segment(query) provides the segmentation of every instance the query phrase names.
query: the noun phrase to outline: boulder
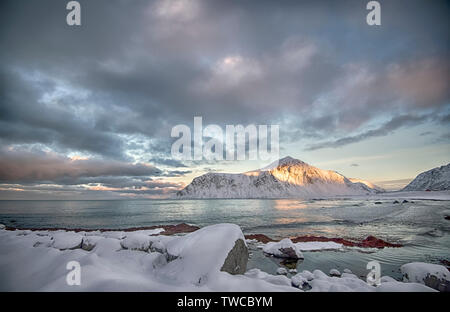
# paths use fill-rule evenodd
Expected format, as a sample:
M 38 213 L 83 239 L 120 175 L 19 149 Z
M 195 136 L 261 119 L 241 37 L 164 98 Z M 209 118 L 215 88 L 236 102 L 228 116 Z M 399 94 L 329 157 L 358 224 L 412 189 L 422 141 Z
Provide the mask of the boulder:
M 72 232 L 57 232 L 52 235 L 53 237 L 53 242 L 52 247 L 60 250 L 73 249 L 79 248 L 81 247 L 83 238 L 82 235 Z
M 290 259 L 304 259 L 303 255 L 301 251 L 289 238 L 285 238 L 279 242 L 269 242 L 263 246 L 263 251 L 267 254 L 273 255 L 274 257 Z
M 403 274 L 403 280 L 406 282 L 418 283 L 423 284 L 429 287 L 441 291 L 450 292 L 450 273 L 445 266 L 434 264 L 419 262 L 413 262 L 401 266 L 401 271 Z
M 329 273 L 330 276 L 336 277 L 340 277 L 341 275 L 341 273 L 336 269 L 331 269 Z
M 276 270 L 276 274 L 279 275 L 287 275 L 288 273 L 289 272 L 285 269 L 287 268 L 280 267 Z
M 245 273 L 248 260 L 248 249 L 243 239 L 237 239 L 235 243 L 234 247 L 230 250 L 220 270 L 221 271 L 227 272 L 231 274 L 243 274 Z
M 161 274 L 168 275 L 180 281 L 188 281 L 196 285 L 203 285 L 206 280 L 218 278 L 219 272 L 226 272 L 232 274 L 242 274 L 246 271 L 248 259 L 248 250 L 244 236 L 239 226 L 232 224 L 217 224 L 202 228 L 194 232 L 172 239 L 165 244 L 166 247 L 167 257 L 172 260 L 160 270 Z
M 150 247 L 151 243 L 150 236 L 146 235 L 147 234 L 135 233 L 131 233 L 126 236 L 120 243 L 122 247 L 122 248 L 126 249 L 144 251 L 148 251 Z

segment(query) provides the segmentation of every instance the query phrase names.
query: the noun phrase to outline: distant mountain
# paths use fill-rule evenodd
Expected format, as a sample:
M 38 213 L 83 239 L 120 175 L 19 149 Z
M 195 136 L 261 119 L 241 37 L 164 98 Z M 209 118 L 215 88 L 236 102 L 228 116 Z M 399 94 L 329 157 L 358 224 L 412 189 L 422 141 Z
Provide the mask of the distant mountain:
M 349 178 L 350 181 L 354 183 L 361 183 L 372 189 L 373 189 L 379 192 L 385 192 L 386 190 L 370 182 L 363 180 L 355 178 Z
M 290 157 L 286 157 L 264 168 L 258 170 L 237 174 L 213 173 L 208 173 L 193 179 L 191 183 L 182 190 L 177 193 L 177 197 L 182 198 L 309 198 L 326 197 L 340 195 L 351 195 L 368 194 L 380 192 L 381 189 L 368 182 L 359 180 L 355 182 L 336 172 L 317 168 L 297 159 Z
M 444 166 L 437 167 L 428 171 L 421 173 L 411 182 L 402 190 L 404 191 L 424 191 L 428 190 L 433 191 L 450 190 L 450 163 Z

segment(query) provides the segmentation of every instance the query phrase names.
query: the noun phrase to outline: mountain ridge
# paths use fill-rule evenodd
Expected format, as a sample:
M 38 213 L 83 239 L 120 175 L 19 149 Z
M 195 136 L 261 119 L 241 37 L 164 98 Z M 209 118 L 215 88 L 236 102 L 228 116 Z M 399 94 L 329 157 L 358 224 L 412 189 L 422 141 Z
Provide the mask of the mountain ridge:
M 288 156 L 260 169 L 241 173 L 216 173 L 210 172 L 196 178 L 182 190 L 178 191 L 176 195 L 179 198 L 306 198 L 312 198 L 345 195 L 354 195 L 371 194 L 381 192 L 381 188 L 371 188 L 372 183 L 360 180 L 353 182 L 341 174 L 334 171 L 321 169 L 310 165 L 300 160 Z
M 407 186 L 402 189 L 402 191 L 435 191 L 450 190 L 450 162 L 449 164 L 434 168 L 423 172 L 417 175 Z

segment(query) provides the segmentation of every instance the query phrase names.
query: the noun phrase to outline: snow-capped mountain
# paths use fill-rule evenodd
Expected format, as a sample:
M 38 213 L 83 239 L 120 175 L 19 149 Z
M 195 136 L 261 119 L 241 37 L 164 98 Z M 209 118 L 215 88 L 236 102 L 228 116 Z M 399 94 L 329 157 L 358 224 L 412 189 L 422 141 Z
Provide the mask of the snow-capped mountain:
M 340 195 L 356 195 L 380 192 L 377 188 L 371 188 L 369 182 L 359 182 L 354 183 L 344 176 L 334 171 L 324 170 L 314 167 L 302 161 L 290 157 L 286 157 L 268 166 L 258 170 L 237 174 L 215 173 L 208 173 L 193 179 L 191 183 L 182 190 L 177 193 L 177 197 L 182 198 L 307 198 L 326 197 Z
M 372 189 L 373 189 L 379 192 L 386 192 L 386 190 L 376 185 L 371 182 L 355 178 L 349 178 L 350 181 L 354 183 L 361 183 Z
M 447 165 L 435 168 L 419 174 L 418 176 L 403 189 L 403 191 L 424 191 L 428 190 L 433 191 L 450 190 L 450 163 Z

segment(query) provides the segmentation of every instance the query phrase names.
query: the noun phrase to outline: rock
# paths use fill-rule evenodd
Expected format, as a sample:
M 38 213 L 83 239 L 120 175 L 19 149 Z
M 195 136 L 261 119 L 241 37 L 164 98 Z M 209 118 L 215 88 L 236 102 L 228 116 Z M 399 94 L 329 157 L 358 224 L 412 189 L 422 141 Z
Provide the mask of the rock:
M 264 243 L 266 243 L 276 241 L 271 238 L 263 234 L 248 234 L 250 235 L 245 235 L 245 238 L 249 240 L 255 240 Z
M 373 236 L 368 236 L 367 238 L 362 241 L 359 245 L 360 247 L 371 248 L 381 248 L 379 249 L 386 247 L 402 247 L 402 245 L 400 244 L 389 243 L 377 238 Z
M 410 201 L 406 200 L 403 200 L 402 203 L 408 203 Z
M 289 273 L 297 273 L 297 270 L 295 269 L 289 269 Z
M 401 203 L 397 200 L 396 200 L 392 203 L 394 204 L 398 204 Z
M 278 275 L 287 275 L 288 273 L 286 269 L 281 267 L 279 267 L 276 272 Z
M 376 202 L 374 203 L 376 204 L 382 204 L 382 202 L 378 201 Z
M 239 226 L 234 224 L 217 224 L 205 227 L 183 236 L 176 237 L 172 237 L 169 241 L 163 242 L 166 248 L 167 256 L 173 259 L 158 270 L 159 274 L 164 276 L 168 276 L 178 282 L 187 282 L 196 285 L 202 285 L 211 279 L 215 279 L 224 274 L 241 274 L 245 272 L 247 268 L 248 256 L 248 250 L 243 233 Z
M 122 248 L 126 249 L 144 251 L 148 251 L 150 247 L 151 243 L 150 237 L 147 235 L 139 233 L 132 233 L 128 235 L 120 242 L 121 244 Z
M 71 232 L 60 232 L 52 235 L 53 237 L 53 242 L 52 247 L 62 250 L 80 248 L 82 244 L 82 241 L 83 237 L 79 234 Z
M 409 264 L 402 265 L 400 269 L 403 274 L 403 279 L 405 282 L 420 283 L 425 285 L 431 288 L 441 291 L 450 292 L 450 273 L 445 266 L 420 262 L 407 263 Z
M 220 270 L 221 271 L 227 272 L 231 274 L 243 274 L 245 273 L 248 260 L 248 249 L 243 239 L 239 239 L 235 241 L 235 244 L 228 254 Z
M 343 270 L 343 273 L 352 274 L 353 273 L 349 268 L 348 270 L 347 268 Z
M 447 220 L 450 220 L 450 215 L 449 217 L 448 215 L 444 217 L 446 221 Z
M 3 224 L 0 224 L 0 229 L 4 229 L 7 227 Z
M 341 273 L 336 269 L 331 269 L 329 273 L 330 276 L 339 277 L 341 276 Z
M 97 236 L 91 235 L 93 236 L 84 236 L 82 242 L 81 247 L 83 250 L 90 251 L 94 248 L 99 240 L 103 239 L 105 238 L 101 236 Z
M 300 273 L 295 275 L 291 278 L 291 282 L 292 286 L 299 288 L 303 288 L 304 286 L 304 285 L 308 284 L 308 281 L 305 276 Z
M 274 257 L 290 259 L 304 259 L 303 255 L 300 250 L 289 238 L 285 238 L 279 242 L 269 242 L 263 246 L 263 251 L 268 254 L 273 255 Z

